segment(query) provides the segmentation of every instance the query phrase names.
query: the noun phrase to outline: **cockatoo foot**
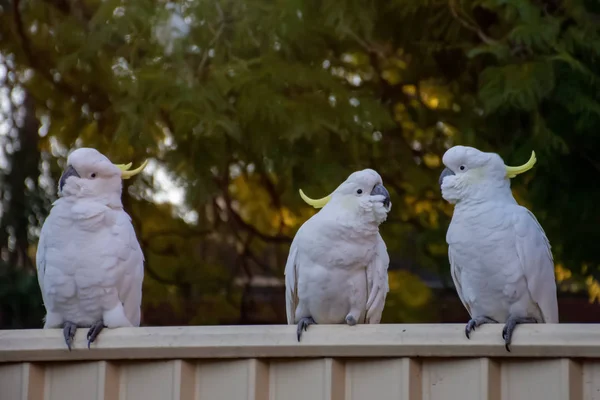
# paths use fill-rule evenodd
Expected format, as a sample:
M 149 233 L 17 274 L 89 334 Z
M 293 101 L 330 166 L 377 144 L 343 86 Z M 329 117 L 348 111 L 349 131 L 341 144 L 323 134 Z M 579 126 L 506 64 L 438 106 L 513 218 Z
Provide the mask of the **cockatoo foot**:
M 481 325 L 488 323 L 495 323 L 499 322 L 495 320 L 486 316 L 480 316 L 472 319 L 468 322 L 465 328 L 465 334 L 468 339 L 470 339 L 470 333 L 475 330 L 475 329 Z
M 502 332 L 502 336 L 505 342 L 505 347 L 508 352 L 510 352 L 509 346 L 511 343 L 512 336 L 515 329 L 518 324 L 527 323 L 537 323 L 537 320 L 535 318 L 527 317 L 519 317 L 509 316 L 508 320 L 507 320 Z
M 69 351 L 71 351 L 71 345 L 73 342 L 75 334 L 77 329 L 77 325 L 69 321 L 65 321 L 63 324 L 63 332 L 65 341 L 68 347 Z
M 90 347 L 91 343 L 93 343 L 97 337 L 104 327 L 104 323 L 102 319 L 97 321 L 90 327 L 90 328 L 87 334 L 88 344 L 88 350 Z
M 316 323 L 312 317 L 305 317 L 300 319 L 297 326 L 297 338 L 299 343 L 301 338 L 302 332 L 303 330 L 306 331 L 309 325 L 316 324 Z

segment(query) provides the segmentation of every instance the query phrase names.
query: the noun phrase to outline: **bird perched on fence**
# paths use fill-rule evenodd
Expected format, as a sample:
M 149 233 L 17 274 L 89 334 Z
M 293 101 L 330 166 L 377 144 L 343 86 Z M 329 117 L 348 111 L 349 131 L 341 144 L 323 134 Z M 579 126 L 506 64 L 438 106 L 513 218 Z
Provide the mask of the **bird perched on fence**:
M 300 189 L 300 194 L 304 201 L 316 208 L 323 208 L 303 224 L 298 231 L 292 243 L 285 270 L 287 324 L 297 324 L 297 337 L 299 342 L 303 331 L 311 324 L 336 324 L 379 323 L 389 287 L 387 273 L 389 258 L 385 244 L 379 232 L 379 225 L 385 221 L 391 208 L 390 196 L 379 174 L 371 168 L 352 173 L 330 196 L 317 200 L 309 199 Z
M 448 251 L 452 277 L 460 299 L 472 318 L 464 328 L 467 338 L 475 328 L 485 323 L 505 323 L 502 335 L 508 352 L 513 332 L 518 323 L 558 323 L 558 309 L 553 257 L 550 244 L 542 228 L 533 214 L 526 208 L 519 205 L 513 197 L 510 187 L 510 179 L 531 169 L 536 162 L 535 152 L 526 164 L 518 167 L 506 166 L 500 156 L 494 153 L 486 153 L 471 147 L 455 146 L 446 151 L 443 157 L 444 169 L 439 178 L 443 199 L 455 205 L 453 216 L 447 234 Z
M 50 213 L 42 227 L 36 258 L 38 279 L 46 311 L 44 328 L 63 328 L 65 341 L 70 351 L 77 327 L 90 327 L 87 335 L 89 347 L 103 328 L 139 326 L 144 270 L 142 252 L 132 225 L 130 216 L 125 212 L 121 201 L 122 179 L 128 179 L 142 171 L 146 163 L 134 170 L 130 170 L 131 164 L 115 165 L 104 155 L 92 148 L 81 148 L 72 152 L 67 159 L 67 167 L 60 178 L 58 187 L 59 199 L 54 202 Z

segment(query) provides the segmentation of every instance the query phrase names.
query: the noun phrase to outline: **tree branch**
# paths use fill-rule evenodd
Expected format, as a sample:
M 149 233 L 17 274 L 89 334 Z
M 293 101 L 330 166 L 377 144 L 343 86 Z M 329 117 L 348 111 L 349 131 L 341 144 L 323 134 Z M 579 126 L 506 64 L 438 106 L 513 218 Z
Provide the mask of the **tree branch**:
M 229 213 L 233 218 L 237 224 L 241 226 L 244 229 L 253 234 L 262 240 L 267 242 L 278 243 L 291 243 L 293 239 L 284 235 L 269 235 L 259 231 L 259 230 L 252 225 L 243 220 L 243 218 L 234 210 L 230 207 Z
M 170 230 L 165 230 L 153 232 L 146 235 L 144 239 L 148 242 L 154 239 L 165 236 L 176 236 L 190 238 L 194 238 L 207 236 L 214 232 L 214 229 L 206 230 L 191 230 L 193 229 L 186 230 L 168 229 Z
M 107 106 L 108 102 L 105 101 L 101 103 L 97 102 L 93 102 L 91 98 L 76 90 L 63 81 L 56 81 L 50 72 L 48 65 L 42 65 L 39 61 L 39 57 L 33 54 L 30 41 L 25 32 L 26 32 L 20 10 L 20 0 L 13 0 L 13 8 L 14 20 L 18 36 L 21 43 L 24 55 L 28 63 L 31 67 L 33 69 L 59 90 L 69 96 L 73 97 L 81 104 L 88 104 L 93 111 L 102 112 Z
M 451 12 L 454 18 L 462 25 L 467 29 L 477 34 L 483 42 L 489 45 L 493 45 L 499 42 L 491 38 L 484 33 L 480 28 L 475 25 L 464 19 L 459 15 L 457 10 L 455 6 L 455 0 L 449 0 L 448 3 Z

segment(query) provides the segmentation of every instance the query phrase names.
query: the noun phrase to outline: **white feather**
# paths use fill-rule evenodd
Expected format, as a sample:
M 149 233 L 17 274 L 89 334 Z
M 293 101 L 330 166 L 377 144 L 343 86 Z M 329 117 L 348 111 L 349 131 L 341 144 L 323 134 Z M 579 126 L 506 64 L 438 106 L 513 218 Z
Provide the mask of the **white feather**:
M 300 227 L 292 243 L 285 270 L 287 324 L 297 324 L 301 318 L 311 317 L 319 324 L 333 324 L 344 323 L 348 316 L 354 317 L 357 323 L 379 323 L 389 288 L 387 271 L 389 264 L 389 258 L 385 244 L 377 228 L 385 217 L 383 207 L 380 202 L 359 201 L 353 191 L 349 196 L 334 197 L 327 205 Z
M 388 273 L 387 272 L 390 260 L 385 243 L 382 237 L 379 234 L 378 239 L 377 249 L 372 261 L 367 267 L 367 272 L 369 295 L 367 305 L 366 323 L 374 323 L 376 324 L 380 322 L 385 303 L 386 296 L 389 291 Z
M 83 327 L 102 319 L 107 327 L 128 326 L 139 326 L 144 271 L 143 264 L 143 255 L 128 214 L 123 210 L 120 198 L 121 191 L 120 170 L 109 162 L 103 155 L 92 149 L 79 149 L 68 158 L 74 162 L 81 177 L 69 177 L 64 185 L 62 197 L 55 202 L 42 228 L 36 258 L 39 283 L 47 313 L 44 328 L 55 328 L 68 321 Z
M 59 199 L 54 205 L 42 229 L 37 255 L 38 278 L 47 312 L 62 315 L 62 322 L 67 321 L 73 322 L 81 326 L 88 326 L 103 317 L 103 313 L 111 310 L 120 302 L 123 306 L 127 320 L 134 326 L 139 326 L 143 274 L 143 256 L 128 215 L 121 209 L 113 209 L 88 200 L 74 202 L 67 199 Z M 89 212 L 81 212 L 85 208 Z
M 512 194 L 505 164 L 499 155 L 492 153 L 485 153 L 471 147 L 455 146 L 448 150 L 443 157 L 444 165 L 451 171 L 444 174 L 441 183 L 442 195 L 447 201 L 457 204 L 447 234 L 448 252 L 452 275 L 459 297 L 472 318 L 488 317 L 502 323 L 510 317 L 519 318 L 534 318 L 537 322 L 558 323 L 558 312 L 554 265 L 549 242 L 542 228 L 532 213 L 517 203 Z
M 559 321 L 553 258 L 550 244 L 543 229 L 533 214 L 524 207 L 520 207 L 521 212 L 515 214 L 514 228 L 517 236 L 516 247 L 521 267 L 525 276 L 530 295 L 540 308 L 545 323 L 558 323 Z
M 467 207 L 457 206 L 447 236 L 452 277 L 460 298 L 471 317 L 486 316 L 504 323 L 510 314 L 523 317 L 533 317 L 542 322 L 558 322 L 558 311 L 553 263 L 549 243 L 544 232 L 530 212 L 517 204 L 489 202 L 481 205 Z

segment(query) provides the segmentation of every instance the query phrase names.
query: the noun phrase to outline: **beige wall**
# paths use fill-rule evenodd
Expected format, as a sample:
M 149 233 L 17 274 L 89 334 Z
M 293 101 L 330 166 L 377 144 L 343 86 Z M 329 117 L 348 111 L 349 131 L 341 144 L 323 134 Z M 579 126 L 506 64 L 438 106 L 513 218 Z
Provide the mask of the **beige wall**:
M 557 400 L 600 399 L 600 325 L 530 325 L 517 327 L 511 354 L 505 351 L 501 337 L 501 325 L 482 327 L 475 332 L 470 341 L 464 338 L 464 325 L 410 325 L 348 326 L 311 326 L 299 345 L 295 339 L 295 326 L 258 326 L 133 328 L 104 331 L 89 351 L 85 346 L 85 329 L 77 333 L 74 351 L 67 350 L 59 330 L 0 331 L 0 400 L 26 399 L 65 400 L 109 399 L 120 400 L 184 399 L 331 400 L 435 400 L 439 399 L 456 400 L 486 399 L 495 400 Z

